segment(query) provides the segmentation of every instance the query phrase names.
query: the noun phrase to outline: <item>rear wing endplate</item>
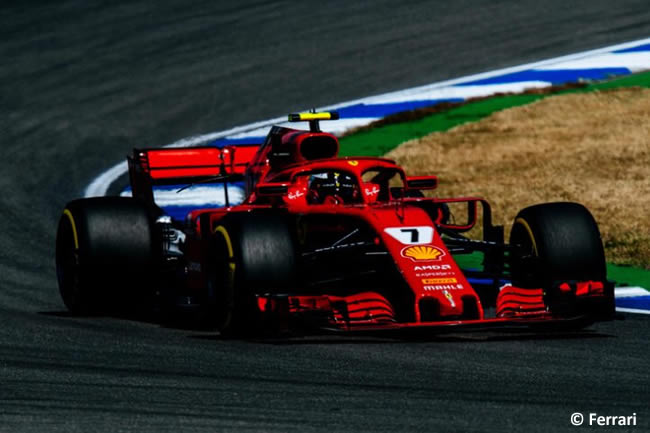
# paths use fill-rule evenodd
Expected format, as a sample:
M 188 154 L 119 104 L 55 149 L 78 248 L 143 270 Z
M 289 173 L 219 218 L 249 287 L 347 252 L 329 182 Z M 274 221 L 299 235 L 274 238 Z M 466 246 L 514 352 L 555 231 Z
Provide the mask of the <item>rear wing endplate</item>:
M 129 175 L 133 196 L 150 203 L 154 203 L 153 187 L 157 185 L 172 185 L 204 183 L 226 183 L 242 180 L 247 167 L 259 148 L 260 144 L 247 144 L 220 148 L 212 147 L 134 149 L 133 154 L 128 157 Z

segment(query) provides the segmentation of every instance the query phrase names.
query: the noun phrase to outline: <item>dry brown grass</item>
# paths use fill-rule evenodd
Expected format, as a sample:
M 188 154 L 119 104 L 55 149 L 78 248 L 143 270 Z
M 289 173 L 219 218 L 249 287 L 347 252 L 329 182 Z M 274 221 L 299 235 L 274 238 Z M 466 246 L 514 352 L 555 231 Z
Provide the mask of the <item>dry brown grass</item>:
M 531 204 L 553 201 L 577 201 L 588 207 L 599 223 L 609 261 L 621 264 L 632 264 L 650 269 L 650 89 L 631 88 L 612 91 L 553 96 L 529 105 L 498 112 L 479 122 L 463 125 L 444 133 L 434 133 L 421 139 L 406 142 L 387 155 L 402 164 L 410 174 L 437 174 L 440 180 L 438 196 L 477 195 L 487 198 L 493 206 L 496 223 L 506 225 L 506 232 L 518 210 Z

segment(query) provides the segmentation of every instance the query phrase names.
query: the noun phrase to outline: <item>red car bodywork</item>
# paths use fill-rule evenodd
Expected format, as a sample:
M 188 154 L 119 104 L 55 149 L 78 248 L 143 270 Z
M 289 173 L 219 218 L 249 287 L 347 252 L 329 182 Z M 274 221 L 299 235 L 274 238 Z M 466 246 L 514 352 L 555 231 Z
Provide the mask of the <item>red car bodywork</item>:
M 300 318 L 318 317 L 317 327 L 340 330 L 386 330 L 418 327 L 454 329 L 459 326 L 481 326 L 531 324 L 575 319 L 577 314 L 558 314 L 549 307 L 549 287 L 519 288 L 506 284 L 500 274 L 505 265 L 499 260 L 492 264 L 492 271 L 481 275 L 483 289 L 491 290 L 493 305 L 485 307 L 486 299 L 471 280 L 472 271 L 460 268 L 452 254 L 476 244 L 481 252 L 493 247 L 501 258 L 508 247 L 503 242 L 503 229 L 492 225 L 489 205 L 482 198 L 470 197 L 446 199 L 425 197 L 412 191 L 436 188 L 435 176 L 407 177 L 402 169 L 389 159 L 364 157 L 338 157 L 339 143 L 335 136 L 318 130 L 314 115 L 310 132 L 274 126 L 264 144 L 219 148 L 213 147 L 136 150 L 130 161 L 130 176 L 134 197 L 154 203 L 153 189 L 157 184 L 210 182 L 228 184 L 234 181 L 245 182 L 246 199 L 240 204 L 229 204 L 227 187 L 225 208 L 194 209 L 183 222 L 175 222 L 175 227 L 187 235 L 183 245 L 186 293 L 191 294 L 205 290 L 209 257 L 205 253 L 207 240 L 224 217 L 279 209 L 303 221 L 314 215 L 319 223 L 308 223 L 307 230 L 327 233 L 327 222 L 348 218 L 369 227 L 371 235 L 363 241 L 367 244 L 366 256 L 383 255 L 400 281 L 398 287 L 387 291 L 368 288 L 345 287 L 345 281 L 330 293 L 326 283 L 317 291 L 295 287 L 287 293 L 257 293 L 256 307 L 265 319 L 281 324 Z M 332 173 L 355 181 L 354 200 L 346 201 L 336 197 L 317 201 L 313 200 L 309 178 L 315 173 Z M 568 281 L 552 289 L 560 296 L 565 292 L 575 304 L 613 297 L 611 284 L 604 281 Z M 327 254 L 331 258 L 340 250 L 355 248 L 334 232 L 331 244 L 302 254 Z M 485 241 L 451 239 L 444 234 L 465 232 L 482 220 Z M 450 224 L 446 211 L 448 204 L 466 204 L 468 217 L 460 223 Z M 392 174 L 390 182 L 397 182 L 397 187 L 389 187 L 387 177 Z

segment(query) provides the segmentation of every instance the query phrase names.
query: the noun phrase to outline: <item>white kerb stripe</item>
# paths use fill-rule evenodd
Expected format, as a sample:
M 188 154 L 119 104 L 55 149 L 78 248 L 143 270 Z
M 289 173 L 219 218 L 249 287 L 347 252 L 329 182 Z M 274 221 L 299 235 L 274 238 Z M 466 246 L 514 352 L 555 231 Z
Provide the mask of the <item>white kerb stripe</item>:
M 615 287 L 615 298 L 626 298 L 635 297 L 650 296 L 650 292 L 641 287 Z
M 527 70 L 548 67 L 554 64 L 572 62 L 609 53 L 650 43 L 650 38 L 638 40 L 574 54 L 504 69 L 482 73 L 440 82 L 375 96 L 346 102 L 327 107 L 318 108 L 318 110 L 330 110 L 367 102 L 379 98 L 402 100 L 400 97 L 426 94 L 436 89 L 452 86 L 469 82 Z M 233 128 L 229 130 L 182 139 L 164 147 L 184 147 L 196 145 L 220 138 L 252 131 L 285 121 L 286 117 L 282 117 Z M 87 187 L 84 194 L 85 197 L 105 195 L 112 183 L 128 171 L 126 162 L 115 165 L 95 178 Z M 416 100 L 412 97 L 406 100 Z
M 618 308 L 617 306 L 616 311 L 619 312 L 630 313 L 643 314 L 650 315 L 650 310 L 637 309 L 629 308 Z

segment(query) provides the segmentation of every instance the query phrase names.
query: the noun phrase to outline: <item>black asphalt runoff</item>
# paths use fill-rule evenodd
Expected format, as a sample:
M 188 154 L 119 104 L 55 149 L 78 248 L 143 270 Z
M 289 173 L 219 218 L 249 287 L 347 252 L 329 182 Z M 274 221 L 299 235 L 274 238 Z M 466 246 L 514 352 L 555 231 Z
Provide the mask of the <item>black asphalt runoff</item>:
M 362 1 L 358 2 L 172 1 L 105 2 L 72 0 L 65 2 L 4 2 L 0 12 L 0 140 L 0 432 L 321 431 L 368 431 L 477 432 L 481 431 L 574 432 L 569 418 L 573 412 L 637 416 L 637 428 L 598 427 L 597 431 L 647 431 L 649 427 L 648 318 L 628 315 L 627 320 L 599 324 L 576 336 L 466 335 L 418 341 L 322 337 L 286 342 L 223 341 L 210 334 L 115 318 L 82 318 L 66 316 L 56 288 L 53 255 L 56 223 L 65 202 L 81 195 L 86 185 L 99 173 L 122 159 L 135 146 L 160 146 L 188 136 L 216 131 L 309 108 L 648 37 L 650 15 L 647 0 L 593 1 Z

